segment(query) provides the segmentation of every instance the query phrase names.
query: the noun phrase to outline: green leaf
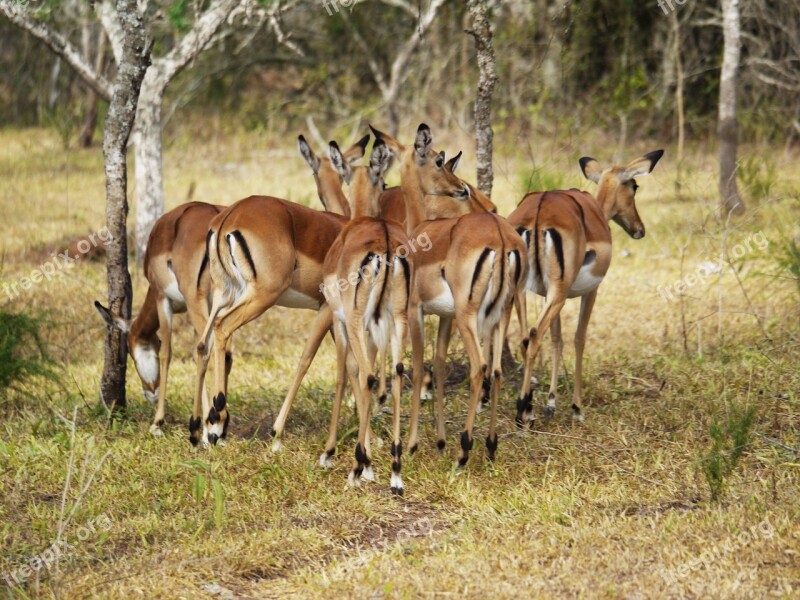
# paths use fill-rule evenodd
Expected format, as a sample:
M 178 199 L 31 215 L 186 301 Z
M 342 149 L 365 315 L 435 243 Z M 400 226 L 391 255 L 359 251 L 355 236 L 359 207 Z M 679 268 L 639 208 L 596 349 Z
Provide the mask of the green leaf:
M 193 496 L 198 503 L 202 498 L 205 489 L 206 483 L 206 478 L 202 474 L 198 474 L 195 478 L 193 484 Z

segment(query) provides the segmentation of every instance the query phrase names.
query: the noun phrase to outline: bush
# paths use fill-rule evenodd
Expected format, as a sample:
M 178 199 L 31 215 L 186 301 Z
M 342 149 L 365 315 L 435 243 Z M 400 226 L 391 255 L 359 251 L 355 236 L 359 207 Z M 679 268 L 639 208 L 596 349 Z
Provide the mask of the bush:
M 10 389 L 19 391 L 19 386 L 38 376 L 53 378 L 54 374 L 52 362 L 48 356 L 40 332 L 45 323 L 41 317 L 35 317 L 21 313 L 13 313 L 0 311 L 0 397 L 4 397 Z
M 749 444 L 752 438 L 752 430 L 756 414 L 755 407 L 751 405 L 745 408 L 732 404 L 726 423 L 723 425 L 716 421 L 711 426 L 709 432 L 712 442 L 711 450 L 704 458 L 702 463 L 703 471 L 709 486 L 712 501 L 719 501 L 725 489 L 726 481 L 735 469 L 745 449 Z

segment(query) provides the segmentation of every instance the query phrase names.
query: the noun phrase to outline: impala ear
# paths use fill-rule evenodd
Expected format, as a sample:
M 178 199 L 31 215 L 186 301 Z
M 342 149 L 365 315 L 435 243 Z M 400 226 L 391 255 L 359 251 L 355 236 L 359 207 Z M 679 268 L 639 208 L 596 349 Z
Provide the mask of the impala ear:
M 391 155 L 385 143 L 380 139 L 375 142 L 370 159 L 369 170 L 370 180 L 373 186 L 378 184 L 382 180 L 385 173 L 389 167 L 391 162 Z
M 600 164 L 594 159 L 590 157 L 583 157 L 579 159 L 580 167 L 585 177 L 598 184 L 603 170 Z
M 370 139 L 370 135 L 368 134 L 361 139 L 344 152 L 344 157 L 347 162 L 351 164 L 357 161 L 363 157 L 365 153 L 365 151 Z
M 406 147 L 399 143 L 396 139 L 389 135 L 376 129 L 369 124 L 370 129 L 377 140 L 383 140 L 392 154 L 396 157 L 400 157 Z
M 338 145 L 334 140 L 329 143 L 329 155 L 331 163 L 338 174 L 349 184 L 352 178 L 353 171 L 351 166 L 344 157 Z
M 425 124 L 421 123 L 418 128 L 414 146 L 418 159 L 424 163 L 432 146 L 433 140 L 433 136 L 429 127 Z
M 627 165 L 622 172 L 617 175 L 620 182 L 625 183 L 637 177 L 648 175 L 653 169 L 664 154 L 664 150 L 656 150 L 636 159 Z
M 462 155 L 462 151 L 459 151 L 459 153 L 448 161 L 445 165 L 445 169 L 449 171 L 450 173 L 454 174 L 460 162 Z
M 315 175 L 318 173 L 321 162 L 311 149 L 303 135 L 298 135 L 298 148 L 300 153 L 312 170 Z
M 130 332 L 130 321 L 112 313 L 109 309 L 105 307 L 97 301 L 95 301 L 94 305 L 96 309 L 108 326 L 116 328 L 125 333 Z

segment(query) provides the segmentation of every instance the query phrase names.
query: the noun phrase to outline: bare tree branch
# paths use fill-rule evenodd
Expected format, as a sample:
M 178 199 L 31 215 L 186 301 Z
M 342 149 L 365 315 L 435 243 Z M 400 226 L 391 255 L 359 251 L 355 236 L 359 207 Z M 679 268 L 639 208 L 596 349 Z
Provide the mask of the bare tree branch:
M 52 30 L 43 22 L 36 20 L 25 8 L 22 4 L 7 0 L 0 0 L 0 11 L 7 16 L 9 20 L 41 41 L 55 53 L 66 61 L 86 83 L 90 87 L 102 97 L 107 100 L 111 100 L 113 87 L 101 74 L 96 73 L 92 66 L 85 60 L 80 51 L 58 32 Z

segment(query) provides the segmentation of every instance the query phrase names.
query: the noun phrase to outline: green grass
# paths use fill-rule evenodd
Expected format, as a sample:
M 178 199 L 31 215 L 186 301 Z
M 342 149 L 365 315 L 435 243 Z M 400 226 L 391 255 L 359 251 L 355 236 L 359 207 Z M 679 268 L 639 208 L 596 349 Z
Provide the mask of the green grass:
M 0 310 L 48 310 L 54 324 L 43 333 L 51 357 L 61 365 L 61 384 L 45 380 L 24 395 L 11 391 L 0 403 L 0 577 L 17 569 L 61 537 L 71 546 L 57 560 L 13 588 L 0 589 L 2 597 L 225 597 L 225 589 L 239 597 L 609 597 L 795 597 L 800 586 L 800 505 L 798 455 L 785 447 L 800 448 L 797 293 L 794 281 L 775 275 L 783 231 L 800 216 L 797 203 L 786 197 L 800 182 L 792 159 L 777 155 L 770 159 L 777 173 L 770 200 L 753 199 L 749 216 L 723 230 L 710 217 L 716 198 L 713 154 L 698 152 L 679 200 L 673 196 L 675 171 L 668 152 L 651 177 L 641 179 L 638 206 L 648 232 L 644 241 L 631 240 L 614 224 L 614 262 L 595 305 L 585 360 L 586 423 L 574 426 L 568 414 L 574 355 L 568 342 L 556 418 L 535 423 L 538 433 L 519 433 L 512 423 L 520 373 L 513 370 L 501 398 L 498 457 L 494 465 L 485 459 L 486 414 L 478 417 L 475 449 L 466 470 L 453 471 L 453 455 L 466 410 L 466 384 L 455 380 L 447 389 L 448 447 L 443 457 L 435 449 L 431 405 L 424 404 L 421 450 L 404 461 L 405 497 L 389 495 L 389 414 L 377 414 L 372 425 L 386 443 L 373 451 L 378 483 L 347 490 L 356 423 L 351 409 L 344 409 L 335 469 L 324 472 L 315 465 L 324 443 L 332 396 L 335 352 L 326 340 L 304 384 L 288 423 L 285 452 L 270 454 L 268 435 L 302 348 L 312 313 L 276 308 L 236 334 L 231 382 L 232 438 L 225 447 L 194 451 L 186 439 L 194 366 L 189 321 L 178 316 L 164 439 L 147 434 L 152 414 L 129 362 L 127 419 L 112 422 L 97 401 L 104 329 L 91 304 L 106 295 L 102 263 L 82 263 L 12 301 L 0 296 Z M 99 150 L 63 152 L 58 134 L 30 130 L 0 132 L 0 204 L 16 217 L 0 221 L 0 284 L 19 280 L 48 258 L 48 247 L 102 225 L 104 188 Z M 221 135 L 218 123 L 199 131 L 174 131 L 164 160 L 168 206 L 179 204 L 194 181 L 199 199 L 228 202 L 256 192 L 285 196 L 318 207 L 309 171 L 294 150 L 294 136 L 268 140 L 246 133 Z M 725 482 L 726 495 L 712 503 L 701 463 L 714 443 L 709 431 L 729 406 L 757 405 L 752 437 Z M 666 302 L 657 291 L 695 271 L 699 264 L 760 230 L 771 244 L 734 260 L 738 278 L 727 267 Z M 504 215 L 521 199 L 529 167 L 519 156 L 499 156 L 494 197 Z M 588 153 L 606 163 L 604 140 L 584 140 L 552 156 L 533 157 L 570 183 L 578 172 L 575 157 Z M 767 519 L 773 529 L 697 568 L 690 568 L 710 547 L 722 548 Z M 468 161 L 460 168 L 467 179 L 474 170 L 469 142 L 441 134 L 436 140 L 451 153 L 462 146 Z M 578 315 L 574 301 L 563 312 L 565 342 L 571 339 Z M 548 343 L 537 375 L 545 388 L 550 377 Z M 134 271 L 135 308 L 144 296 L 144 277 Z M 450 369 L 464 362 L 463 348 L 454 341 Z M 534 321 L 541 303 L 531 300 L 529 320 Z M 630 155 L 652 150 L 657 144 L 641 144 Z M 519 338 L 516 322 L 511 327 L 512 348 Z M 742 155 L 768 152 L 765 148 L 742 149 Z

